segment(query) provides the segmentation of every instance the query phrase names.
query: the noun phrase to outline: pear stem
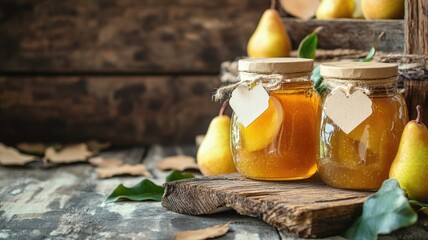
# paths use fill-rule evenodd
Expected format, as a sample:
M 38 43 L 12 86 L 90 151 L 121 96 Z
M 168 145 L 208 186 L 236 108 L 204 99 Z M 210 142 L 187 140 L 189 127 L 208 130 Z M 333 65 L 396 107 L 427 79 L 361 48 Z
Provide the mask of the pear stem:
M 271 7 L 269 8 L 274 9 L 275 9 L 276 4 L 276 0 L 271 0 Z
M 223 104 L 219 112 L 219 116 L 223 116 L 225 111 L 229 105 L 229 100 L 226 100 Z
M 419 105 L 418 104 L 416 108 L 417 112 L 417 117 L 415 121 L 419 124 L 423 123 L 422 122 L 422 107 Z

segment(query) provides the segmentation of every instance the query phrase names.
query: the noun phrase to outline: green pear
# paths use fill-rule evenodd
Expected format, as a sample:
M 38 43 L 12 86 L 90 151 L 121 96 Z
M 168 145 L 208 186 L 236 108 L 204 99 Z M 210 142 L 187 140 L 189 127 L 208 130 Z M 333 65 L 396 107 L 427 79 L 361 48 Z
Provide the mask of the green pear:
M 229 116 L 223 114 L 225 103 L 220 111 L 220 115 L 214 118 L 211 122 L 208 128 L 206 135 L 202 141 L 197 153 L 197 162 L 200 170 L 204 176 L 209 176 L 229 173 L 236 172 L 236 170 L 233 161 L 230 145 L 230 133 L 231 121 Z
M 412 199 L 423 202 L 428 202 L 428 129 L 421 121 L 421 115 L 422 108 L 418 104 L 417 109 L 417 118 L 407 123 L 403 131 L 400 142 L 397 154 L 391 166 L 389 177 L 397 179 L 401 187 L 407 192 L 409 199 Z
M 275 9 L 267 9 L 263 14 L 257 27 L 255 31 L 251 37 L 247 45 L 247 53 L 249 57 L 260 58 L 281 57 L 285 57 L 289 56 L 291 49 L 291 42 L 281 18 L 278 13 Z

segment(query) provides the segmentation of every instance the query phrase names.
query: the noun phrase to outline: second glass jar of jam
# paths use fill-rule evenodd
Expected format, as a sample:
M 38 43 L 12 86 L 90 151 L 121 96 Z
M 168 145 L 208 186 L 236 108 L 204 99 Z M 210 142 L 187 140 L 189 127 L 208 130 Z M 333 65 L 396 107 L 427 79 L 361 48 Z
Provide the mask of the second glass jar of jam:
M 312 176 L 316 171 L 316 164 L 319 153 L 320 98 L 313 86 L 313 82 L 309 78 L 313 65 L 313 61 L 309 59 L 289 58 L 271 58 L 267 59 L 245 59 L 239 61 L 238 65 L 240 81 L 251 81 L 259 78 L 269 95 L 269 106 L 256 120 L 246 127 L 241 123 L 236 115 L 232 116 L 231 138 L 232 152 L 236 168 L 243 175 L 252 179 L 277 181 L 281 180 L 302 179 Z
M 347 62 L 343 63 L 326 63 L 321 65 L 321 74 L 324 78 L 326 90 L 322 95 L 323 103 L 323 111 L 321 131 L 321 155 L 318 165 L 318 171 L 323 181 L 329 185 L 337 188 L 367 190 L 375 190 L 379 188 L 384 180 L 388 178 L 390 166 L 397 152 L 401 134 L 408 119 L 408 114 L 404 98 L 397 88 L 397 77 L 398 69 L 396 64 L 374 63 Z M 358 118 L 366 111 L 359 108 L 366 101 L 372 105 L 368 107 L 368 116 L 358 124 L 348 129 L 340 126 L 341 118 L 349 117 L 347 121 L 341 123 L 346 125 Z M 340 99 L 335 96 L 338 92 L 344 96 L 340 101 L 331 99 Z M 355 101 L 349 105 L 349 101 Z

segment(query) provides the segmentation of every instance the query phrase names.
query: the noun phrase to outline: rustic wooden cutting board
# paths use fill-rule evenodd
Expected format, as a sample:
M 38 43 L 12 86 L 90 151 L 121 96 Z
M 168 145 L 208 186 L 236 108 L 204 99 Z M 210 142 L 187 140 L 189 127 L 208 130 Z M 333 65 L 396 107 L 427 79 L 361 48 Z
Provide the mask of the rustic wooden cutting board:
M 198 215 L 211 213 L 222 207 L 231 207 L 241 214 L 256 217 L 282 230 L 288 231 L 302 237 L 325 237 L 340 234 L 360 215 L 363 202 L 372 192 L 353 191 L 336 189 L 327 186 L 317 177 L 305 180 L 281 182 L 271 182 L 250 180 L 237 173 L 212 177 L 197 178 L 173 182 L 165 184 L 165 192 L 162 202 L 164 207 L 175 212 L 194 215 Z

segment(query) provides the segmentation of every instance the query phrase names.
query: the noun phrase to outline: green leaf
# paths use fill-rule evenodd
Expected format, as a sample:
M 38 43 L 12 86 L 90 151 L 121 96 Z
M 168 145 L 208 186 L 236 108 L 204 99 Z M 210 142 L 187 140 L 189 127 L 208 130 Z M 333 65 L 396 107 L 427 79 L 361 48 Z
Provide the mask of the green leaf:
M 114 202 L 122 200 L 141 201 L 152 200 L 157 201 L 161 201 L 164 192 L 164 188 L 161 186 L 159 186 L 146 178 L 137 184 L 129 188 L 124 186 L 123 184 L 119 184 L 113 192 L 107 197 L 106 202 Z
M 366 57 L 362 59 L 360 59 L 354 60 L 357 62 L 368 62 L 372 61 L 376 53 L 377 49 L 382 37 L 383 37 L 384 33 L 385 32 L 381 32 L 374 43 L 373 42 L 373 46 L 370 49 Z
M 409 200 L 410 205 L 411 205 L 417 209 L 417 211 L 421 211 L 427 209 L 428 209 L 428 203 L 422 203 L 415 200 Z
M 190 178 L 194 178 L 194 175 L 189 173 L 181 173 L 175 170 L 174 169 L 166 178 L 166 182 L 170 182 L 178 180 L 186 179 Z
M 320 95 L 325 91 L 326 87 L 323 82 L 324 79 L 323 78 L 320 74 L 320 65 L 317 65 L 313 70 L 310 78 L 314 83 L 314 87 Z
M 300 43 L 298 49 L 298 57 L 303 58 L 315 59 L 315 54 L 318 42 L 318 38 L 317 34 L 322 28 L 323 27 L 318 27 L 310 34 L 305 37 Z
M 409 226 L 417 222 L 417 215 L 410 205 L 403 191 L 400 187 L 396 179 L 388 179 L 383 182 L 382 186 L 378 191 L 378 192 L 372 195 L 364 202 L 362 216 L 358 218 L 350 228 L 345 232 L 344 237 L 351 239 L 376 239 L 378 234 L 387 234 L 399 228 Z

